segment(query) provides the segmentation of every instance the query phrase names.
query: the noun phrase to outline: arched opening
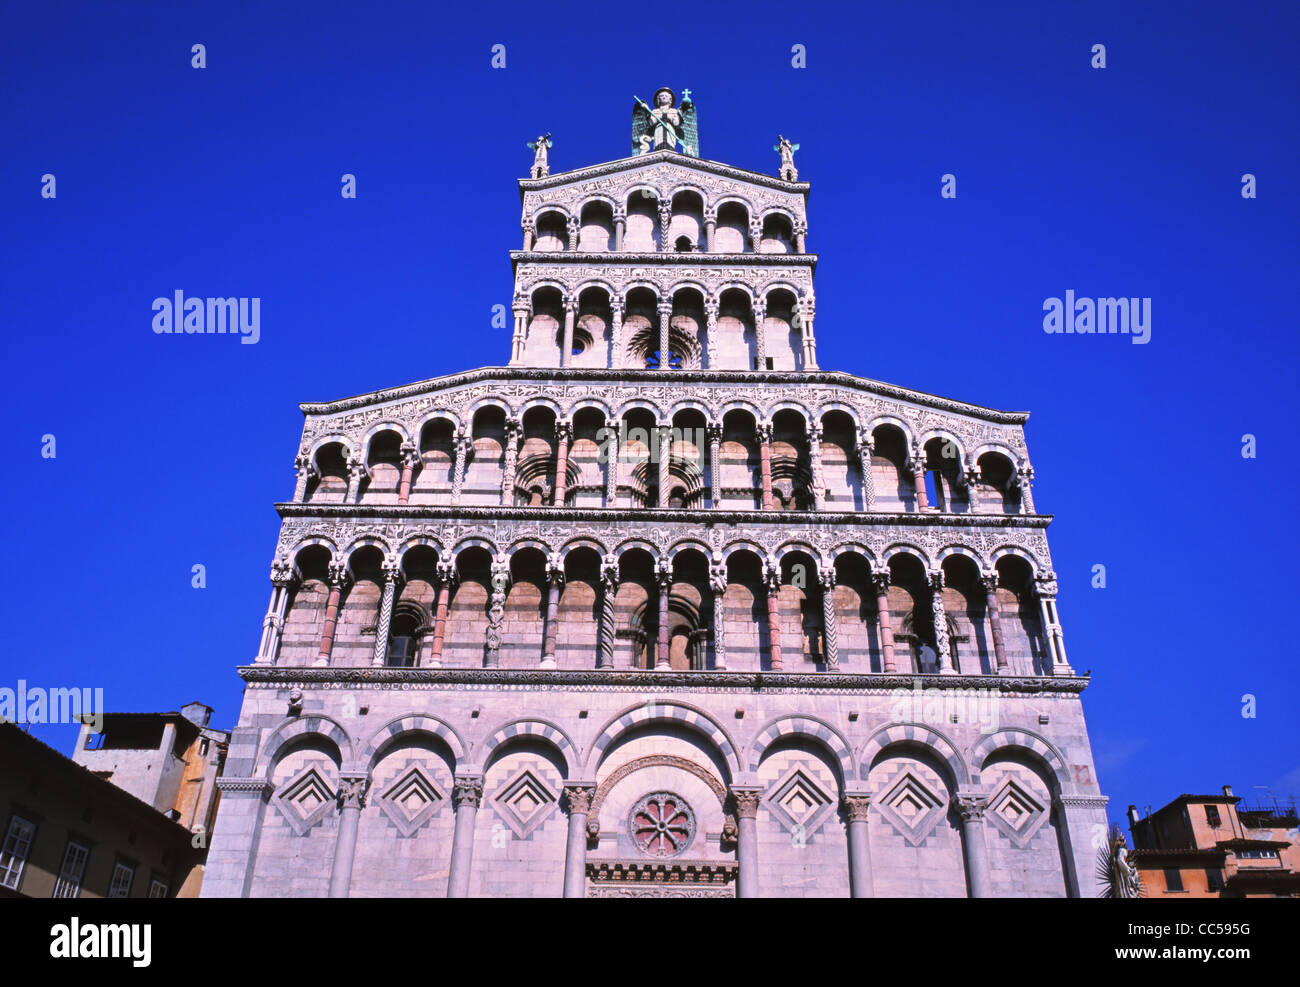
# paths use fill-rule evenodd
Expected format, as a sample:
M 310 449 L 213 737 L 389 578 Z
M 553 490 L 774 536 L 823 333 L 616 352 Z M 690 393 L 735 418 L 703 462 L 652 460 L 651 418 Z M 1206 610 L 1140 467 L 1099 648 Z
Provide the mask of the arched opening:
M 830 511 L 860 511 L 866 508 L 857 452 L 856 427 L 853 418 L 844 411 L 832 410 L 823 415 L 821 452 L 823 480 L 826 488 L 823 494 L 823 509 Z
M 634 252 L 655 252 L 659 249 L 660 235 L 658 216 L 658 197 L 654 191 L 647 189 L 638 189 L 629 194 L 626 209 L 626 227 L 624 239 L 624 250 Z
M 811 462 L 806 432 L 807 426 L 803 414 L 791 409 L 782 409 L 773 416 L 773 437 L 771 445 L 771 461 L 773 496 L 776 508 L 785 511 L 809 511 L 813 509 Z
M 536 226 L 537 234 L 533 249 L 540 252 L 559 252 L 569 249 L 567 229 L 567 218 L 561 213 L 554 210 L 548 210 L 538 217 Z
M 748 243 L 748 211 L 743 204 L 735 202 L 727 202 L 719 206 L 717 213 L 717 223 L 715 228 L 714 245 L 715 252 L 739 254 L 752 251 Z
M 582 251 L 594 251 L 605 252 L 612 249 L 613 237 L 613 212 L 610 204 L 601 200 L 593 200 L 584 204 L 581 211 L 579 240 L 578 249 Z
M 345 499 L 348 485 L 347 448 L 340 442 L 331 442 L 323 445 L 316 452 L 314 461 L 316 476 L 310 479 L 304 494 L 304 501 L 311 503 L 342 503 Z

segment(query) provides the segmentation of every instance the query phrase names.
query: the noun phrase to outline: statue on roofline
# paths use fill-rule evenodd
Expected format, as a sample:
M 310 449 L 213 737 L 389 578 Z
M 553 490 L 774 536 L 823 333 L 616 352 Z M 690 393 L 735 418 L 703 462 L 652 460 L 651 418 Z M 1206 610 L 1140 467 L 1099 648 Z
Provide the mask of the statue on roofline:
M 535 152 L 534 162 L 531 170 L 530 177 L 535 179 L 549 176 L 548 151 L 553 144 L 550 133 L 546 134 L 538 136 L 534 142 L 527 142 L 527 146 Z
M 798 172 L 794 165 L 793 154 L 800 148 L 800 144 L 792 143 L 781 135 L 778 135 L 778 144 L 772 149 L 779 152 L 781 160 L 779 172 L 779 177 L 783 180 L 793 182 L 798 180 Z
M 689 89 L 683 89 L 680 108 L 672 89 L 662 87 L 655 92 L 653 108 L 634 96 L 632 135 L 632 155 L 641 155 L 660 149 L 675 150 L 680 143 L 683 154 L 699 157 L 698 122 L 695 105 L 691 99 Z

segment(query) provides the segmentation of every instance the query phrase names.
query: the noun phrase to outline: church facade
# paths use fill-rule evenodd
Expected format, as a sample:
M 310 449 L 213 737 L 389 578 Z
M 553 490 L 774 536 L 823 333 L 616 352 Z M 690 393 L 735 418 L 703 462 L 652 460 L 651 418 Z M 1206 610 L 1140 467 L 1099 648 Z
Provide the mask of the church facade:
M 270 602 L 229 750 L 204 896 L 1092 896 L 1107 824 L 1081 708 L 1085 684 L 1067 660 L 1046 533 L 1050 518 L 1036 511 L 1022 413 L 998 411 L 820 368 L 804 183 L 798 180 L 793 144 L 781 137 L 777 177 L 702 159 L 693 102 L 665 88 L 635 107 L 631 157 L 551 175 L 549 135 L 537 138 L 531 178 L 521 180 L 523 245 L 511 254 L 515 285 L 509 362 L 343 400 L 306 405 L 293 499 L 281 505 Z

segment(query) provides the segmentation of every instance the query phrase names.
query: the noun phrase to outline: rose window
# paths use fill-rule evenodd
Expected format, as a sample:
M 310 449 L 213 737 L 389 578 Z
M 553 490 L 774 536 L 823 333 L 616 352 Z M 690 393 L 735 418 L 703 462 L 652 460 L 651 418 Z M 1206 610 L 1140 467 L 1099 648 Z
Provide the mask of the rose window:
M 676 856 L 688 846 L 695 834 L 696 822 L 693 812 L 687 803 L 677 795 L 665 791 L 644 796 L 634 807 L 629 818 L 629 830 L 637 849 L 648 856 L 663 857 Z

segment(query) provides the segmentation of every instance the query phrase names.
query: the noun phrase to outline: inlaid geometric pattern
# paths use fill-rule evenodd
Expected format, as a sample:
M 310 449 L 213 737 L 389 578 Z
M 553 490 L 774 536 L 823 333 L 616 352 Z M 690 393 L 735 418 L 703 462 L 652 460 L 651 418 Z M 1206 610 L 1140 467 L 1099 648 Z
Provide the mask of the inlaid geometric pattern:
M 442 790 L 419 765 L 412 765 L 378 796 L 373 801 L 388 820 L 405 838 L 411 836 L 446 805 L 446 796 Z
M 903 767 L 900 776 L 884 779 L 884 793 L 873 799 L 872 804 L 879 812 L 883 820 L 888 823 L 912 846 L 920 846 L 948 812 L 948 802 L 942 785 L 935 784 L 939 779 L 925 777 L 931 773 L 914 765 Z
M 835 810 L 834 799 L 816 779 L 808 765 L 804 763 L 793 766 L 770 788 L 765 796 L 765 804 L 772 816 L 786 831 L 806 839 L 810 837 Z
M 497 813 L 518 838 L 525 839 L 557 809 L 558 797 L 531 769 L 521 769 L 510 777 L 493 800 Z
M 334 811 L 336 796 L 316 764 L 311 763 L 288 781 L 274 797 L 273 801 L 296 835 L 302 836 Z
M 1048 818 L 1048 814 L 1043 805 L 1012 779 L 1007 779 L 990 800 L 984 816 L 1017 847 L 1022 848 L 1028 844 Z
M 636 848 L 648 856 L 659 857 L 677 856 L 685 850 L 695 835 L 696 823 L 694 814 L 690 807 L 681 797 L 669 792 L 658 792 L 642 797 L 633 808 L 629 817 L 629 831 Z

